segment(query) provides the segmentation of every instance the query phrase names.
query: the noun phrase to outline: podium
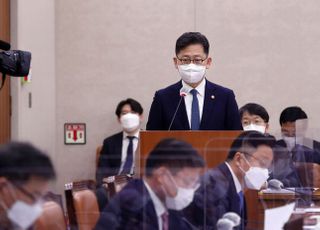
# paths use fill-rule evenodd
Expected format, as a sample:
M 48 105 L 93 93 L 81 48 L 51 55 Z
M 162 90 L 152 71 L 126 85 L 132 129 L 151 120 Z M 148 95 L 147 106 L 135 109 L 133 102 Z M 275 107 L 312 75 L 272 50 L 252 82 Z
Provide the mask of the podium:
M 136 166 L 135 171 L 138 176 L 143 177 L 146 158 L 150 152 L 156 145 L 161 140 L 165 138 L 174 138 L 185 141 L 191 144 L 194 148 L 198 150 L 199 154 L 202 155 L 206 163 L 205 171 L 216 166 L 225 161 L 233 141 L 242 131 L 140 131 L 140 143 L 138 156 L 136 159 Z M 258 219 L 259 212 L 258 211 L 258 196 L 257 191 L 249 190 L 245 193 L 247 208 L 247 217 L 248 223 L 247 225 L 248 229 L 258 229 L 257 226 L 259 226 Z
M 143 175 L 144 168 L 146 159 L 149 153 L 156 145 L 160 140 L 167 138 L 174 138 L 185 141 L 189 143 L 198 150 L 205 160 L 208 168 L 212 168 L 225 161 L 231 145 L 233 141 L 242 131 L 140 131 L 140 157 L 137 157 L 140 159 L 139 166 L 136 168 L 140 169 L 140 175 Z

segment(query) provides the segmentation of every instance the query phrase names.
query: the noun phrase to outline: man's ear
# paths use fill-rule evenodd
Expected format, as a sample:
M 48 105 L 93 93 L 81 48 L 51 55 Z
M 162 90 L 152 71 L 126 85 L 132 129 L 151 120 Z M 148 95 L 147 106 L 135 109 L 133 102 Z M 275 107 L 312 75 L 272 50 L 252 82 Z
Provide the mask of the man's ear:
M 165 169 L 166 171 L 165 167 L 161 166 L 161 167 L 154 169 L 152 173 L 153 175 L 153 177 L 155 177 L 157 181 L 161 183 L 162 185 L 163 181 L 163 176 L 165 173 Z
M 143 114 L 143 113 L 139 115 L 140 119 L 140 122 L 142 122 L 144 117 Z
M 207 58 L 206 69 L 209 69 L 212 64 L 213 66 L 212 58 L 210 57 Z
M 266 128 L 265 133 L 268 133 L 269 129 L 269 123 L 266 123 Z
M 233 158 L 233 160 L 238 167 L 240 163 L 241 158 L 242 160 L 242 155 L 241 157 L 242 153 L 240 152 L 236 152 Z
M 173 60 L 175 68 L 178 69 L 178 60 L 175 56 L 173 59 Z

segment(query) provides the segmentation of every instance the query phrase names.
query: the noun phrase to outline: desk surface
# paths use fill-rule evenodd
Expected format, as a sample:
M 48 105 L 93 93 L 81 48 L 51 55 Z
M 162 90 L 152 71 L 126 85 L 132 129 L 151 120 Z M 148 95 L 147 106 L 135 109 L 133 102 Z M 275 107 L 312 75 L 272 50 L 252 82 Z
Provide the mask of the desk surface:
M 258 195 L 259 199 L 266 200 L 292 200 L 300 197 L 304 195 L 289 193 L 267 193 L 259 192 Z M 312 200 L 320 200 L 320 191 L 318 190 L 317 190 L 312 193 Z

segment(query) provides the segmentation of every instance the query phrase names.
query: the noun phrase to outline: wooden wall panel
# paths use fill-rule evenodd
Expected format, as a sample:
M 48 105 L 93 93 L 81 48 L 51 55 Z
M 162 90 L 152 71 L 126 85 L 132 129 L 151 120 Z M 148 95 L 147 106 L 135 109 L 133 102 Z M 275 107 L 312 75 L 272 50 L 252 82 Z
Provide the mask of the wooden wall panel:
M 6 142 L 10 140 L 11 132 L 11 116 L 10 87 L 10 82 L 8 78 L 7 78 L 6 82 L 3 88 L 1 89 L 0 94 L 0 144 Z M 0 0 L 0 38 L 1 40 L 9 42 L 10 40 L 10 0 Z M 2 79 L 2 73 L 1 76 L 0 74 L 1 78 L 0 82 Z

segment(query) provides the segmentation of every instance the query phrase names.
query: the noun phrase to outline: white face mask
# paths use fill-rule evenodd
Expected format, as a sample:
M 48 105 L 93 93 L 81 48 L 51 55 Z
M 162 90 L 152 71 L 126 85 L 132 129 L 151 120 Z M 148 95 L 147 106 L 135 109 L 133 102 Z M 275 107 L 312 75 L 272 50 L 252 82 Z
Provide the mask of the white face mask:
M 39 218 L 43 211 L 42 204 L 41 202 L 36 202 L 35 204 L 31 205 L 19 200 L 18 199 L 11 207 L 7 212 L 7 216 L 12 223 L 16 225 L 22 229 L 27 229 Z
M 268 169 L 264 169 L 264 168 L 250 166 L 250 167 L 248 171 L 245 172 L 240 166 L 240 168 L 245 174 L 244 181 L 245 179 L 245 184 L 247 188 L 255 190 L 260 190 L 262 186 L 267 180 L 269 178 L 269 174 Z M 247 162 L 250 165 L 246 159 L 244 156 L 244 158 Z
M 128 114 L 125 114 L 120 117 L 120 121 L 123 128 L 125 132 L 131 132 L 135 130 L 139 127 L 140 123 L 140 118 L 138 114 L 130 113 L 126 113 Z
M 283 134 L 283 139 L 285 142 L 289 151 L 293 151 L 291 150 L 295 147 L 296 143 L 296 139 L 295 137 L 291 137 L 285 136 Z
M 200 82 L 203 78 L 205 74 L 206 68 L 206 66 L 192 64 L 191 62 L 191 64 L 183 65 L 178 65 L 178 70 L 181 77 L 184 82 L 191 84 Z
M 265 134 L 266 128 L 264 125 L 258 125 L 254 124 L 250 123 L 252 124 L 243 127 L 243 130 L 246 131 L 257 131 L 263 134 Z
M 165 200 L 166 206 L 168 209 L 177 210 L 181 210 L 188 206 L 193 200 L 194 194 L 197 188 L 184 188 L 177 186 L 175 181 L 174 180 L 170 174 L 171 179 L 174 183 L 177 189 L 177 193 L 175 197 L 171 197 L 167 195 Z

